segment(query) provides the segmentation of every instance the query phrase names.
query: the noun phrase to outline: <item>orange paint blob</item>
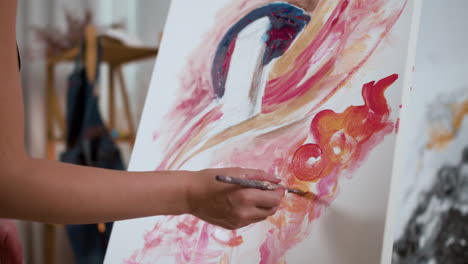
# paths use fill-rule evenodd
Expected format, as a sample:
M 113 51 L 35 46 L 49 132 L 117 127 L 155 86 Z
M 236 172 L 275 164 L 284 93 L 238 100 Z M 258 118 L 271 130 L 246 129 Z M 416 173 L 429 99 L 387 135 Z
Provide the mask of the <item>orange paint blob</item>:
M 398 79 L 398 74 L 393 74 L 377 82 L 371 82 L 363 85 L 362 94 L 365 104 L 360 106 L 352 106 L 348 108 L 342 113 L 337 113 L 331 110 L 324 110 L 318 113 L 311 122 L 311 133 L 316 140 L 316 144 L 306 144 L 300 147 L 296 152 L 292 161 L 292 169 L 294 174 L 297 179 L 305 181 L 314 181 L 318 179 L 323 178 L 337 170 L 353 166 L 356 162 L 360 160 L 364 145 L 372 136 L 388 127 L 392 125 L 389 121 L 390 110 L 384 95 L 385 90 Z

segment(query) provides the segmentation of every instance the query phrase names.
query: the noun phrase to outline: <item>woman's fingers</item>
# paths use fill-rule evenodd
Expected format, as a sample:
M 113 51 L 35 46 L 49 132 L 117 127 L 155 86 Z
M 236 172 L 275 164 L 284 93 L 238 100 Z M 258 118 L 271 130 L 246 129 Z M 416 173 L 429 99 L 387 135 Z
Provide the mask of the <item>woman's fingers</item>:
M 241 227 L 260 221 L 264 220 L 270 216 L 274 215 L 278 209 L 279 206 L 284 195 L 284 190 L 265 191 L 261 190 L 253 189 L 243 189 L 238 191 L 236 198 L 233 199 L 234 204 L 233 219 L 235 219 L 235 225 Z
M 237 228 L 239 228 L 244 227 L 258 222 L 266 220 L 269 217 L 275 214 L 278 209 L 278 207 L 270 208 L 253 208 L 253 207 L 248 209 L 244 209 L 244 211 L 239 211 L 241 212 L 236 220 L 231 224 Z
M 267 191 L 250 188 L 244 189 L 239 191 L 239 199 L 241 204 L 248 206 L 252 206 L 260 208 L 271 208 L 279 206 L 284 196 L 284 189 L 278 189 L 270 191 Z
M 264 208 L 262 209 L 258 208 L 261 210 L 266 210 L 265 214 L 268 215 L 265 217 L 263 216 L 259 218 L 255 218 L 250 220 L 245 226 L 246 226 L 260 222 L 265 220 L 269 217 L 275 215 L 275 214 L 278 210 L 278 207 L 274 208 Z
M 284 189 L 271 190 L 262 190 L 251 188 L 246 188 L 231 184 L 226 184 L 216 181 L 215 176 L 220 175 L 272 182 L 279 182 L 278 178 L 259 170 L 236 168 L 227 168 L 225 169 L 210 169 L 201 171 L 195 173 L 200 174 L 199 178 L 187 185 L 188 186 L 187 197 L 189 212 L 194 215 L 212 224 L 220 226 L 229 229 L 237 229 L 263 220 L 276 213 L 284 195 Z
M 274 207 L 270 208 L 256 208 L 255 212 L 252 213 L 255 213 L 257 217 L 252 218 L 252 220 L 262 219 L 263 220 L 269 217 L 274 215 L 277 211 L 279 207 Z
M 231 168 L 227 169 L 228 176 L 243 178 L 254 180 L 263 181 L 268 181 L 274 183 L 278 183 L 282 180 L 277 177 L 261 170 L 252 169 L 236 168 Z
M 278 183 L 282 180 L 277 177 L 261 170 L 255 170 L 251 169 L 253 170 L 248 170 L 244 173 L 246 173 L 245 177 L 248 179 L 255 180 L 272 182 L 273 183 Z

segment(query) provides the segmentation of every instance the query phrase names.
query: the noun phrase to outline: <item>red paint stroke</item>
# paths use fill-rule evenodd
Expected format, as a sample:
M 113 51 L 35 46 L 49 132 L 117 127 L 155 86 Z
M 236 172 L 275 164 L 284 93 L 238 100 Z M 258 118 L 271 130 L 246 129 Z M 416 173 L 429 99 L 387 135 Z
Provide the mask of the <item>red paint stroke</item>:
M 229 45 L 228 49 L 227 50 L 225 59 L 222 63 L 221 68 L 221 72 L 218 74 L 221 76 L 225 76 L 225 78 L 227 78 L 230 67 L 231 59 L 232 61 L 232 56 L 234 52 L 236 45 L 238 37 L 237 36 L 233 38 L 233 39 Z M 218 68 L 217 65 L 212 66 Z M 218 82 L 222 82 L 220 79 Z M 226 81 L 225 79 L 224 82 Z
M 376 133 L 391 125 L 388 121 L 390 110 L 384 95 L 385 90 L 398 79 L 398 75 L 394 74 L 377 82 L 371 82 L 364 85 L 362 90 L 362 94 L 364 101 L 364 105 L 360 106 L 352 106 L 348 108 L 342 113 L 336 113 L 331 110 L 325 110 L 318 113 L 314 118 L 311 124 L 311 133 L 316 140 L 316 144 L 308 144 L 303 146 L 297 150 L 292 162 L 293 171 L 295 176 L 302 181 L 314 181 L 330 174 L 334 171 L 343 167 L 346 167 L 349 162 L 353 163 L 360 158 L 363 145 Z
M 127 264 L 158 263 L 162 262 L 164 257 L 173 256 L 175 263 L 179 264 L 192 263 L 213 263 L 206 260 L 218 257 L 223 253 L 225 247 L 231 248 L 239 246 L 243 243 L 243 238 L 235 231 L 229 231 L 216 227 L 210 225 L 191 215 L 185 215 L 177 217 L 167 217 L 165 222 L 156 224 L 154 228 L 145 234 L 144 239 L 145 244 L 143 249 L 135 252 L 132 256 L 123 262 Z M 158 249 L 158 254 L 154 254 L 154 249 Z M 216 232 L 222 233 L 222 239 Z M 174 227 L 169 227 L 173 224 L 177 225 Z
M 178 153 L 189 139 L 201 131 L 207 126 L 211 123 L 220 119 L 224 114 L 220 111 L 220 107 L 216 107 L 208 112 L 203 116 L 185 132 L 178 132 L 183 136 L 179 140 L 178 139 L 174 145 L 173 143 L 167 152 L 167 157 L 159 166 L 156 170 L 164 170 L 170 167 L 170 162 L 178 157 Z M 172 159 L 168 158 L 172 157 Z M 178 133 L 173 133 L 176 134 Z
M 199 229 L 197 225 L 195 224 L 198 222 L 196 218 L 192 218 L 194 219 L 190 219 L 187 221 L 179 222 L 176 227 L 177 227 L 178 230 L 188 235 L 193 235 L 194 233 L 199 231 Z
M 326 23 L 316 38 L 310 43 L 308 47 L 299 57 L 290 71 L 282 76 L 268 82 L 263 99 L 263 111 L 261 112 L 267 113 L 277 109 L 277 105 L 304 94 L 323 78 L 332 68 L 336 62 L 336 57 L 333 57 L 311 77 L 300 85 L 298 85 L 306 75 L 311 66 L 311 58 L 313 58 L 316 51 L 323 45 L 335 46 L 333 45 L 340 40 L 335 34 L 344 34 L 345 19 L 340 19 L 349 3 L 349 1 L 345 0 L 340 3 Z M 333 39 L 333 41 L 326 41 L 328 37 Z
M 340 74 L 336 71 L 335 67 L 346 47 L 352 39 L 358 39 L 363 37 L 355 35 L 355 32 L 362 32 L 367 25 L 357 18 L 358 12 L 366 12 L 371 14 L 381 8 L 385 1 L 370 1 L 365 3 L 353 2 L 351 5 L 348 0 L 342 0 L 330 17 L 322 28 L 320 32 L 293 64 L 288 72 L 279 77 L 268 82 L 263 99 L 262 113 L 270 113 L 280 108 L 291 99 L 299 97 L 303 95 L 311 89 L 317 89 L 316 85 L 322 82 L 326 82 L 328 87 L 319 89 L 324 99 L 318 102 L 317 106 L 330 98 L 347 81 L 354 75 L 371 56 L 398 19 L 406 6 L 406 1 L 402 9 L 385 19 L 383 19 L 374 25 L 374 21 L 366 21 L 375 27 L 383 27 L 383 31 L 376 42 L 363 58 L 345 72 Z M 308 70 L 323 57 L 327 56 L 327 51 L 330 59 L 322 66 L 309 78 L 305 79 Z M 331 76 L 327 77 L 325 76 L 331 72 Z

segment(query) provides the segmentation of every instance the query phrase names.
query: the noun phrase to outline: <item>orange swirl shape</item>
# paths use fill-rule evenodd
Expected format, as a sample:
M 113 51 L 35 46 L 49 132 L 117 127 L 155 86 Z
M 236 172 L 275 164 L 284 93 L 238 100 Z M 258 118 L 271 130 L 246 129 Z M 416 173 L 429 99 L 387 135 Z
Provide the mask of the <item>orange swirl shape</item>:
M 297 150 L 293 158 L 292 166 L 295 177 L 304 181 L 315 181 L 330 174 L 338 168 L 346 168 L 349 163 L 353 163 L 360 159 L 363 145 L 376 133 L 384 129 L 389 126 L 388 119 L 390 111 L 383 92 L 398 79 L 398 75 L 394 74 L 376 82 L 371 82 L 364 85 L 362 90 L 362 94 L 365 104 L 361 106 L 351 106 L 342 113 L 336 113 L 331 110 L 325 110 L 318 113 L 314 118 L 311 124 L 311 132 L 316 140 L 316 144 L 308 144 L 304 145 Z

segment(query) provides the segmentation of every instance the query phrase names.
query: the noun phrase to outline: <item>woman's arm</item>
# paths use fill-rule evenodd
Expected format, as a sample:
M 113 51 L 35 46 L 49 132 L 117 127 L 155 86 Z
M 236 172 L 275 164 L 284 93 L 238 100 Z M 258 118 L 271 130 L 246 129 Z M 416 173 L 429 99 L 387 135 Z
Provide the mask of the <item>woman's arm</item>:
M 271 191 L 264 191 L 242 188 L 216 182 L 213 176 L 220 174 L 278 182 L 278 180 L 260 171 L 241 169 L 229 169 L 207 170 L 196 172 L 125 172 L 85 167 L 44 160 L 30 158 L 25 151 L 24 140 L 24 123 L 21 85 L 17 62 L 15 25 L 16 17 L 16 0 L 2 0 L 0 4 L 0 59 L 0 123 L 3 127 L 0 131 L 0 218 L 13 218 L 54 223 L 88 223 L 103 222 L 155 215 L 172 215 L 190 213 L 213 224 L 232 229 L 241 227 L 264 219 L 275 212 L 284 194 L 283 190 Z

